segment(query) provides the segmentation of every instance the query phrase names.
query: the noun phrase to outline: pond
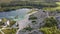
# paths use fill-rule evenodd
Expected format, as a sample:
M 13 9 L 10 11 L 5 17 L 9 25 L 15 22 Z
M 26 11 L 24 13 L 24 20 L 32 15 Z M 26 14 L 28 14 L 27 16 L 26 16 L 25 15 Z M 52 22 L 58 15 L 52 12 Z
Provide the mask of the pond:
M 19 9 L 17 10 L 4 12 L 0 12 L 0 20 L 2 18 L 6 18 L 10 19 L 19 20 L 24 19 L 24 16 L 28 14 L 27 13 L 31 10 L 30 9 L 24 8 L 23 9 Z

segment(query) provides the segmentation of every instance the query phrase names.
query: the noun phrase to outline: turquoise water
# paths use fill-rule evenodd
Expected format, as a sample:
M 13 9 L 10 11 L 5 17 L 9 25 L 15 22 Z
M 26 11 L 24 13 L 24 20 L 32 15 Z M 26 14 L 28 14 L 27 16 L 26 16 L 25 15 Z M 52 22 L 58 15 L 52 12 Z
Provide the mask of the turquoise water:
M 25 15 L 27 15 L 27 14 L 30 10 L 31 9 L 24 8 L 22 9 L 20 9 L 12 11 L 4 12 L 0 12 L 0 19 L 3 18 L 7 18 L 11 19 L 18 20 L 24 19 Z

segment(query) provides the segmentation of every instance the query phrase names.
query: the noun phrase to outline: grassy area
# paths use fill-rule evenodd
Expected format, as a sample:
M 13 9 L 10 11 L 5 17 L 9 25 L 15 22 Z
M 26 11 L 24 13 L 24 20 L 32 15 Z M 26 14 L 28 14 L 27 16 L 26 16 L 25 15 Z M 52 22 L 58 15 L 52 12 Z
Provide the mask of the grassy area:
M 0 30 L 2 27 L 3 26 L 0 26 Z
M 60 2 L 56 2 L 57 6 L 58 7 L 47 7 L 43 8 L 43 10 L 52 11 L 60 10 Z
M 56 2 L 56 4 L 60 5 L 60 2 Z
M 13 29 L 3 29 L 2 31 L 6 34 L 16 34 L 17 30 L 18 29 L 11 28 Z
M 40 31 L 41 31 L 45 34 L 60 34 L 60 30 L 58 29 L 56 28 L 58 27 L 53 27 L 47 28 L 49 27 L 43 27 L 45 28 L 41 28 Z
M 0 0 L 1 3 L 8 3 L 12 1 L 13 0 Z
M 2 34 L 1 31 L 0 34 Z

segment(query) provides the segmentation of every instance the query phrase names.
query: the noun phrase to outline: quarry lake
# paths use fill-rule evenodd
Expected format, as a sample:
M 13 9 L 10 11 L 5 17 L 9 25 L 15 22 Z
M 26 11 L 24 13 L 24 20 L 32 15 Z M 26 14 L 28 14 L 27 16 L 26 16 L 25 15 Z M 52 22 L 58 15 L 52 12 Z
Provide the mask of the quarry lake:
M 0 12 L 0 20 L 2 18 L 6 18 L 10 19 L 19 20 L 24 19 L 25 15 L 27 15 L 27 14 L 30 10 L 31 9 L 24 8 L 23 9 L 19 9 L 17 10 L 4 12 Z

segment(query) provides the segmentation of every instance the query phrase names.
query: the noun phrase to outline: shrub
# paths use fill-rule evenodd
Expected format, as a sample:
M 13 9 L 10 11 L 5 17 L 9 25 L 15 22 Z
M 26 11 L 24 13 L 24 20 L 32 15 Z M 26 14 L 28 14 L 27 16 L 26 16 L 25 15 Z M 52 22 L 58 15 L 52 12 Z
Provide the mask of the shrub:
M 36 24 L 36 21 L 32 21 L 33 24 Z
M 49 27 L 51 28 L 45 27 L 40 29 L 40 31 L 41 31 L 45 34 L 60 34 L 60 30 L 56 28 L 58 27 L 55 26 L 53 27 Z
M 17 21 L 10 20 L 10 26 L 14 25 L 16 22 Z
M 44 21 L 46 27 L 58 26 L 57 25 L 57 20 L 53 17 L 48 17 L 50 18 L 46 18 Z
M 38 18 L 36 17 L 30 17 L 29 20 L 36 20 Z
M 24 30 L 28 30 L 29 31 L 33 30 L 33 27 L 32 29 L 29 25 L 29 27 L 24 28 Z

